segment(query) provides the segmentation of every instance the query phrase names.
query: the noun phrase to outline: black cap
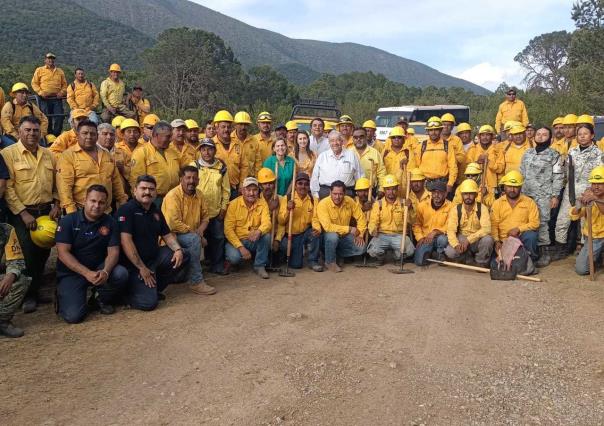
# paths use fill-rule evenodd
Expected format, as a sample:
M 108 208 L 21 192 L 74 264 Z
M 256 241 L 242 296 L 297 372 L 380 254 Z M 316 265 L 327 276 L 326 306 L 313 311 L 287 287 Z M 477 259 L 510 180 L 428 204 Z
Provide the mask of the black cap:
M 208 138 L 205 138 L 201 140 L 199 146 L 205 146 L 216 147 L 215 144 L 212 139 Z
M 445 182 L 440 181 L 436 181 L 431 183 L 431 187 L 430 191 L 437 191 L 446 192 L 447 190 L 447 186 Z
M 296 178 L 295 180 L 296 182 L 301 180 L 305 180 L 310 181 L 310 178 L 308 174 L 304 172 L 299 172 L 296 174 Z
M 275 128 L 275 130 L 280 130 L 282 129 L 287 130 L 286 126 L 282 123 L 279 123 Z
M 143 90 L 143 88 L 141 84 L 139 83 L 135 83 L 133 86 L 133 90 L 138 89 Z

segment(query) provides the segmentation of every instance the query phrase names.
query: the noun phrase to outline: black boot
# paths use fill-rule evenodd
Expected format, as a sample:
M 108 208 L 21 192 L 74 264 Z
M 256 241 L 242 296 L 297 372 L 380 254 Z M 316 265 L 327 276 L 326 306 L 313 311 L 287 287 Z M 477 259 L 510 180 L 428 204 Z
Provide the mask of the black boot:
M 539 246 L 538 250 L 539 254 L 539 257 L 534 265 L 538 268 L 542 268 L 548 266 L 551 262 L 551 257 L 547 252 L 545 249 L 545 246 Z
M 566 243 L 562 243 L 556 242 L 554 247 L 549 250 L 550 257 L 550 261 L 555 261 L 565 259 L 568 255 L 567 245 Z
M 3 335 L 10 338 L 18 338 L 23 336 L 25 332 L 21 329 L 15 326 L 9 321 L 0 321 L 0 335 Z

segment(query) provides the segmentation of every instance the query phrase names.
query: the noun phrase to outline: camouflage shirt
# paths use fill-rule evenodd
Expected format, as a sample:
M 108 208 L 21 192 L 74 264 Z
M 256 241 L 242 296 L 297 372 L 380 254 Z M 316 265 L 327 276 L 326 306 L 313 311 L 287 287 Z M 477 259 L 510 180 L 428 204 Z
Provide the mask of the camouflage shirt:
M 555 196 L 559 196 L 564 184 L 564 175 L 563 162 L 560 154 L 551 148 L 547 148 L 541 152 L 537 152 L 535 148 L 530 148 L 524 153 L 521 164 L 520 171 L 524 178 L 524 183 L 522 188 L 522 192 L 533 199 L 543 198 L 550 199 Z
M 13 227 L 5 223 L 0 223 L 0 252 L 4 251 L 6 262 L 6 274 L 11 273 L 15 275 L 15 279 L 18 279 L 25 268 L 25 264 L 22 251 L 20 245 Z

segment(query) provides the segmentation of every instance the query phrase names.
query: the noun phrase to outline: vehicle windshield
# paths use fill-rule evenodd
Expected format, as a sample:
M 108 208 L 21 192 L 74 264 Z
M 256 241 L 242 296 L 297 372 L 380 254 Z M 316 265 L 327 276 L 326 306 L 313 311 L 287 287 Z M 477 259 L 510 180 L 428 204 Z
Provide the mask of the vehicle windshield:
M 408 111 L 378 111 L 376 118 L 376 123 L 377 127 L 394 127 L 402 116 L 406 117 L 408 121 L 412 112 Z

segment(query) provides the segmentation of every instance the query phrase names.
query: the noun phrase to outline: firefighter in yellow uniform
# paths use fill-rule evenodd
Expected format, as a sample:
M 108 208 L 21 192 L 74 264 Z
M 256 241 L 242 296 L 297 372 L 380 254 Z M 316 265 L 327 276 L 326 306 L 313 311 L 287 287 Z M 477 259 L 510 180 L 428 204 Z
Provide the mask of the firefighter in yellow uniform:
M 352 118 L 348 115 L 342 115 L 339 120 L 336 126 L 336 130 L 337 130 L 343 135 L 345 143 L 344 147 L 348 149 L 354 146 L 353 145 L 352 134 L 355 126 Z
M 250 176 L 255 177 L 262 166 L 260 148 L 257 140 L 249 134 L 249 128 L 252 123 L 250 115 L 244 111 L 240 111 L 235 114 L 234 119 L 234 129 L 231 135 L 232 140 L 238 141 L 241 145 L 246 163 L 247 176 L 243 176 L 243 178 Z
M 372 147 L 376 149 L 381 155 L 384 149 L 384 145 L 382 141 L 376 139 L 376 133 L 377 127 L 376 123 L 372 120 L 367 120 L 363 123 L 362 127 L 366 130 L 367 134 L 367 144 Z
M 73 146 L 77 145 L 78 141 L 76 130 L 79 123 L 80 122 L 88 118 L 88 113 L 83 109 L 75 109 L 71 111 L 71 117 L 69 121 L 71 128 L 70 130 L 65 131 L 58 136 L 50 147 L 50 151 L 56 156 Z
M 360 128 L 353 131 L 353 138 L 354 146 L 350 149 L 357 154 L 361 166 L 367 179 L 372 183 L 372 191 L 376 194 L 381 191 L 381 183 L 386 173 L 386 171 L 382 157 L 378 150 L 368 145 L 368 139 L 366 131 L 364 128 Z
M 464 173 L 465 181 L 470 180 L 474 181 L 480 187 L 477 193 L 476 201 L 479 202 L 488 208 L 490 208 L 495 200 L 494 190 L 486 185 L 482 186 L 482 167 L 477 163 L 469 163 L 466 168 Z M 453 200 L 453 204 L 459 204 L 463 202 L 462 195 L 461 184 L 456 190 L 455 195 Z
M 259 133 L 253 136 L 258 145 L 261 164 L 269 157 L 273 154 L 273 145 L 275 140 L 272 134 L 272 115 L 268 112 L 264 111 L 259 114 L 256 121 L 259 131 Z
M 357 206 L 362 210 L 366 217 L 367 221 L 369 221 L 369 217 L 373 203 L 369 201 L 369 192 L 370 184 L 369 179 L 362 177 L 355 182 L 355 196 L 354 200 Z
M 240 142 L 231 138 L 231 129 L 233 121 L 232 115 L 227 110 L 221 110 L 216 113 L 213 120 L 217 134 L 212 139 L 216 147 L 216 156 L 226 164 L 231 188 L 231 199 L 236 198 L 239 194 L 239 186 L 247 174 L 247 163 L 243 154 L 243 148 Z
M 295 120 L 291 120 L 285 123 L 286 131 L 286 140 L 285 140 L 288 150 L 288 155 L 294 155 L 297 138 L 298 132 L 298 125 Z
M 459 124 L 456 129 L 456 136 L 459 137 L 462 143 L 463 158 L 462 162 L 458 164 L 458 175 L 457 184 L 460 184 L 464 179 L 460 171 L 464 170 L 469 162 L 467 159 L 467 154 L 470 149 L 475 145 L 472 138 L 472 128 L 470 124 L 464 122 Z
M 124 182 L 125 191 L 130 194 L 131 166 L 132 155 L 136 149 L 142 148 L 145 144 L 140 141 L 140 129 L 136 120 L 129 118 L 131 119 L 125 119 L 121 124 L 123 139 L 115 144 L 114 155 L 114 159 L 117 167 Z
M 414 258 L 415 264 L 419 266 L 426 266 L 428 258 L 436 258 L 436 260 L 444 260 L 444 251 L 448 244 L 447 233 L 447 220 L 449 212 L 452 206 L 451 202 L 446 199 L 447 189 L 446 183 L 442 181 L 434 181 L 431 187 L 431 197 L 428 199 L 418 204 L 415 221 L 412 228 L 417 243 Z
M 565 155 L 565 151 L 563 147 L 564 139 L 563 125 L 563 121 L 564 117 L 556 117 L 552 123 L 552 137 L 551 148 L 555 150 L 562 155 Z
M 444 113 L 441 118 L 443 129 L 441 136 L 443 139 L 448 141 L 449 147 L 453 149 L 457 165 L 458 173 L 458 177 L 457 184 L 460 181 L 461 171 L 465 169 L 465 154 L 463 142 L 459 136 L 452 134 L 453 127 L 457 124 L 455 118 L 452 113 Z M 469 127 L 466 122 L 460 124 L 464 124 Z
M 40 134 L 42 139 L 47 135 L 48 125 L 48 119 L 37 106 L 27 101 L 27 97 L 29 93 L 29 89 L 27 85 L 19 82 L 14 84 L 9 94 L 14 99 L 5 103 L 2 108 L 0 115 L 0 123 L 3 133 L 1 137 L 2 142 L 1 147 L 4 148 L 17 142 L 19 138 L 18 128 L 21 118 L 28 116 L 34 116 L 40 120 Z
M 498 132 L 502 132 L 502 126 L 508 121 L 515 121 L 520 122 L 523 126 L 527 126 L 529 123 L 529 119 L 526 107 L 523 101 L 516 99 L 516 88 L 510 88 L 506 93 L 506 100 L 500 104 L 496 116 L 495 128 Z
M 519 171 L 523 155 L 528 149 L 533 147 L 526 137 L 526 130 L 524 126 L 514 126 L 509 131 L 510 141 L 496 145 L 499 150 L 498 155 L 500 159 L 498 163 L 497 170 L 497 174 L 506 174 L 513 170 Z
M 172 140 L 170 146 L 179 153 L 180 163 L 181 167 L 187 165 L 196 159 L 198 155 L 198 153 L 196 149 L 186 141 L 187 126 L 184 120 L 180 119 L 176 119 L 171 122 L 172 132 Z
M 41 110 L 49 119 L 48 133 L 57 136 L 61 133 L 64 119 L 63 99 L 66 95 L 67 91 L 67 82 L 63 70 L 55 66 L 55 55 L 47 52 L 44 66 L 36 68 L 31 81 L 32 88 L 37 94 L 39 98 L 39 105 Z
M 407 167 L 409 160 L 408 156 L 409 152 L 408 150 L 404 148 L 405 138 L 405 133 L 402 127 L 396 126 L 391 131 L 389 135 L 390 146 L 383 151 L 383 160 L 385 168 L 385 173 L 395 176 L 397 182 L 400 182 L 399 189 L 399 196 L 404 196 L 404 189 L 406 186 L 406 176 L 403 172 Z
M 481 169 L 486 165 L 487 169 L 486 174 L 486 185 L 490 193 L 494 193 L 497 187 L 498 179 L 497 172 L 500 168 L 504 158 L 499 158 L 499 151 L 496 144 L 493 142 L 495 134 L 493 127 L 489 125 L 484 125 L 480 127 L 478 134 L 479 143 L 472 146 L 466 154 L 466 163 L 478 163 Z
M 190 145 L 197 150 L 199 147 L 199 134 L 200 128 L 198 124 L 195 120 L 191 119 L 186 119 L 185 122 L 186 126 L 185 141 Z
M 75 71 L 75 79 L 67 88 L 67 98 L 66 100 L 72 111 L 71 118 L 73 118 L 73 111 L 77 109 L 81 109 L 85 110 L 88 118 L 98 124 L 99 122 L 99 118 L 95 111 L 100 102 L 100 96 L 96 86 L 85 78 L 85 73 L 83 69 L 77 68 Z
M 431 193 L 425 188 L 425 177 L 419 168 L 411 169 L 409 173 L 410 183 L 410 195 L 409 197 L 411 204 L 409 211 L 409 222 L 411 226 L 415 221 L 418 205 L 431 197 Z

